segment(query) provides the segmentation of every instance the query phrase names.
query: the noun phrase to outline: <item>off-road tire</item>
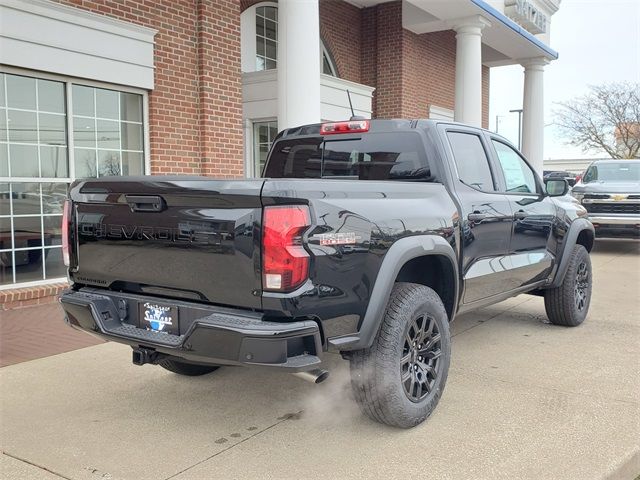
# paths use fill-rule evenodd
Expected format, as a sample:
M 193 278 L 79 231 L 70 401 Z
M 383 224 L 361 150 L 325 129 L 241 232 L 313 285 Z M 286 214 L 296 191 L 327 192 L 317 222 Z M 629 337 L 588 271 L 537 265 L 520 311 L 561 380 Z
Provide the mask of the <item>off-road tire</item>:
M 545 291 L 544 296 L 546 313 L 549 320 L 556 325 L 577 327 L 583 322 L 587 315 L 590 303 L 592 288 L 592 272 L 589 254 L 583 245 L 575 245 L 570 253 L 569 265 L 561 286 Z
M 397 283 L 392 291 L 381 326 L 371 347 L 353 352 L 350 357 L 351 383 L 356 401 L 363 413 L 371 419 L 395 427 L 410 428 L 422 423 L 434 410 L 442 394 L 447 378 L 450 361 L 451 350 L 449 323 L 446 311 L 440 298 L 432 289 L 422 285 L 410 283 Z M 428 357 L 410 357 L 419 354 L 420 349 L 411 350 L 410 338 L 421 338 L 412 335 L 421 318 L 432 326 L 432 339 L 439 337 Z M 427 383 L 419 386 L 419 394 L 411 400 L 418 373 L 422 374 Z M 411 368 L 417 369 L 415 375 L 403 382 L 401 377 L 412 374 Z M 408 357 L 414 358 L 407 364 L 402 361 Z M 440 352 L 436 360 L 430 357 L 437 355 L 438 346 Z M 430 377 L 434 383 L 427 389 Z M 418 358 L 425 359 L 425 363 L 417 362 Z M 419 396 L 425 392 L 423 398 L 414 398 Z M 431 369 L 436 373 L 434 378 Z
M 218 366 L 214 366 L 194 364 L 184 362 L 171 359 L 164 359 L 157 362 L 161 367 L 177 374 L 188 376 L 201 376 L 212 372 L 218 369 Z

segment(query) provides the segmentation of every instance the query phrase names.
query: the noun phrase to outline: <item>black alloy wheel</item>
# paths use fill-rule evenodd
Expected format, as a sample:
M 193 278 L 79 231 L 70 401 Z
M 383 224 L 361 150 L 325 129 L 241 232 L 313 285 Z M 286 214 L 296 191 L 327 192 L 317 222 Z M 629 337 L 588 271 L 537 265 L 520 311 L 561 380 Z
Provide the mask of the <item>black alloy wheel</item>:
M 562 282 L 559 286 L 544 290 L 544 299 L 547 316 L 552 324 L 575 327 L 582 324 L 588 314 L 593 286 L 593 279 L 589 254 L 583 245 L 576 245 L 569 251 L 564 251 L 563 255 L 569 255 L 569 263 Z
M 583 311 L 587 304 L 587 300 L 588 290 L 590 286 L 589 275 L 589 270 L 585 261 L 583 261 L 578 265 L 575 282 L 574 293 L 574 298 L 576 309 L 579 311 Z
M 433 389 L 436 383 L 441 364 L 440 360 L 442 355 L 441 342 L 442 337 L 438 329 L 435 319 L 428 315 L 420 315 L 411 322 L 406 331 L 404 340 L 403 353 L 401 360 L 401 379 L 405 393 L 411 401 L 418 402 L 425 398 Z
M 410 428 L 420 424 L 434 411 L 442 395 L 446 382 L 451 356 L 451 344 L 448 315 L 441 299 L 433 289 L 420 284 L 397 282 L 393 287 L 382 322 L 370 348 L 350 352 L 351 381 L 355 399 L 363 413 L 373 420 L 400 428 Z

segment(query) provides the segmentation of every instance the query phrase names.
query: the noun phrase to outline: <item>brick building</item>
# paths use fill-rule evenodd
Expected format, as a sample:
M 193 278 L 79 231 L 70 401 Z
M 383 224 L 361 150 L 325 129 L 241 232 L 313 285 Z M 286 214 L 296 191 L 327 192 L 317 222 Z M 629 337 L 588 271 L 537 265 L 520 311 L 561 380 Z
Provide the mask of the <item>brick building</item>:
M 523 150 L 534 164 L 542 164 L 542 120 L 543 66 L 558 55 L 548 47 L 550 20 L 560 0 L 289 0 L 271 1 L 245 0 L 0 0 L 0 302 L 6 309 L 10 304 L 41 301 L 34 298 L 55 293 L 65 274 L 61 259 L 59 222 L 67 184 L 77 178 L 106 175 L 189 174 L 223 177 L 257 176 L 271 142 L 279 129 L 300 124 L 350 117 L 348 90 L 356 113 L 367 117 L 438 118 L 488 126 L 489 68 L 518 63 L 525 67 Z

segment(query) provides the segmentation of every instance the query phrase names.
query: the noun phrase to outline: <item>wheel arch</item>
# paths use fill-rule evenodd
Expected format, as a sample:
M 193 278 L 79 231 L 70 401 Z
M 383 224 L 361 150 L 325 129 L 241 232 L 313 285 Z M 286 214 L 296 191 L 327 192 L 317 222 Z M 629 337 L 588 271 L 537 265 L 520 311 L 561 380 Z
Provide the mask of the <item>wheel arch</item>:
M 370 294 L 368 307 L 360 322 L 358 334 L 329 339 L 331 347 L 344 351 L 361 349 L 370 347 L 381 324 L 393 286 L 399 281 L 416 283 L 428 286 L 436 291 L 443 301 L 450 321 L 455 317 L 459 288 L 458 260 L 452 246 L 442 237 L 434 235 L 420 235 L 418 236 L 406 237 L 395 242 L 386 253 Z M 420 268 L 436 268 L 439 275 L 428 271 L 425 275 Z
M 578 235 L 576 240 L 576 244 L 583 245 L 588 253 L 592 250 L 594 243 L 595 239 L 595 235 L 593 230 L 586 228 L 581 230 Z
M 449 320 L 453 319 L 457 299 L 456 295 L 457 291 L 456 286 L 456 269 L 447 256 L 440 253 L 433 253 L 412 258 L 405 263 L 401 268 L 394 283 L 399 282 L 406 282 L 420 284 L 431 288 L 436 292 L 444 304 Z
M 591 222 L 584 218 L 580 218 L 573 221 L 565 237 L 564 245 L 561 251 L 559 264 L 552 282 L 547 288 L 555 288 L 562 284 L 569 265 L 570 254 L 574 246 L 578 244 L 584 246 L 589 253 L 593 247 L 595 238 L 595 230 Z

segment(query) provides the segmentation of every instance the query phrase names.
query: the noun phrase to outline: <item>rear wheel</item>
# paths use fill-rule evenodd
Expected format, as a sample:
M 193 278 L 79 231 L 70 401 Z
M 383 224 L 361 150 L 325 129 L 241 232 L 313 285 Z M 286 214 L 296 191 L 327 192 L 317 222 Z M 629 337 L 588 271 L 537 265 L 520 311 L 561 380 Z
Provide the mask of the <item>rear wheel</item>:
M 218 366 L 213 366 L 194 364 L 171 359 L 163 359 L 157 363 L 165 369 L 180 375 L 191 376 L 201 376 L 212 372 L 218 369 Z
M 397 283 L 392 292 L 382 324 L 371 348 L 353 352 L 350 358 L 351 380 L 355 398 L 363 413 L 372 419 L 395 427 L 410 428 L 423 422 L 435 409 L 446 383 L 450 360 L 450 337 L 448 317 L 440 298 L 433 290 L 425 286 L 411 283 Z
M 583 322 L 587 315 L 590 303 L 592 287 L 592 272 L 589 254 L 583 245 L 575 245 L 570 254 L 569 265 L 562 284 L 555 288 L 546 290 L 544 295 L 546 312 L 549 319 L 553 324 L 565 326 L 578 326 Z

